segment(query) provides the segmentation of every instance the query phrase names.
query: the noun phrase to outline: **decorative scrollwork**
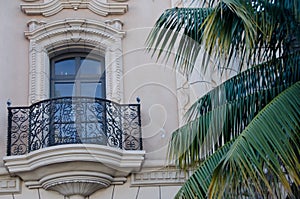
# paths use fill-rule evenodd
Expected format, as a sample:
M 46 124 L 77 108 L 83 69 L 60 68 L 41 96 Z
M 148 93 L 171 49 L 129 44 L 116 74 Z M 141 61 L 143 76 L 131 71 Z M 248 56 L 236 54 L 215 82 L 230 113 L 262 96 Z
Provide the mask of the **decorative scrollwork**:
M 139 115 L 140 115 L 140 108 L 139 106 L 135 106 L 131 105 L 133 106 L 122 106 L 122 116 L 123 120 L 122 124 L 124 137 L 124 143 L 123 145 L 125 149 L 130 150 L 138 150 L 142 148 L 141 143 L 141 128 L 140 123 L 141 123 Z
M 9 107 L 8 148 L 8 155 L 19 155 L 28 153 L 32 151 L 47 147 L 56 145 L 81 143 L 105 145 L 126 150 L 142 150 L 140 110 L 140 104 L 121 105 L 104 99 L 80 97 L 65 97 L 60 98 L 45 100 L 34 104 L 29 107 Z
M 8 155 L 21 155 L 26 153 L 28 149 L 28 141 L 29 121 L 29 108 L 25 107 L 20 107 L 22 108 L 9 108 L 9 112 L 8 121 L 9 119 L 8 131 L 9 135 L 8 136 L 8 149 L 7 151 Z

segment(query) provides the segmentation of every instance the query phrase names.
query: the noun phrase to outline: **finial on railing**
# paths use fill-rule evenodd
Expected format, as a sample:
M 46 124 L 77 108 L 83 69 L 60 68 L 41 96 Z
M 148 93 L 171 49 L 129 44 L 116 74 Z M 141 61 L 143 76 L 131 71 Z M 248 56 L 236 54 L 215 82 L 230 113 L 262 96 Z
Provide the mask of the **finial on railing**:
M 139 97 L 136 97 L 136 100 L 139 104 L 140 102 L 141 101 Z
M 10 99 L 8 99 L 7 102 L 7 107 L 10 107 L 12 103 Z

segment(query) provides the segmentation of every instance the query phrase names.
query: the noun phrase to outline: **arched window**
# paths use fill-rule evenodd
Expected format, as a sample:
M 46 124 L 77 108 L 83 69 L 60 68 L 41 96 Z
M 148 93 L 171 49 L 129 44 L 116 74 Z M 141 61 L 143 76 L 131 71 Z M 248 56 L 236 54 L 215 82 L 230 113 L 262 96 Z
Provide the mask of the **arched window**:
M 86 19 L 66 19 L 48 23 L 40 22 L 33 20 L 28 23 L 29 31 L 25 32 L 26 37 L 30 40 L 29 51 L 29 61 L 30 65 L 29 76 L 29 102 L 33 103 L 50 98 L 62 96 L 95 96 L 122 103 L 123 99 L 123 84 L 122 39 L 126 33 L 122 29 L 122 23 L 118 20 L 112 20 L 103 22 Z M 85 74 L 91 72 L 98 63 L 101 65 L 100 70 L 92 74 Z M 66 68 L 70 63 L 75 65 Z M 85 68 L 84 70 L 79 68 Z
M 80 96 L 102 98 L 106 98 L 105 91 L 105 67 L 104 58 L 98 56 L 85 53 L 69 53 L 56 56 L 51 59 L 51 73 L 50 96 L 53 97 Z

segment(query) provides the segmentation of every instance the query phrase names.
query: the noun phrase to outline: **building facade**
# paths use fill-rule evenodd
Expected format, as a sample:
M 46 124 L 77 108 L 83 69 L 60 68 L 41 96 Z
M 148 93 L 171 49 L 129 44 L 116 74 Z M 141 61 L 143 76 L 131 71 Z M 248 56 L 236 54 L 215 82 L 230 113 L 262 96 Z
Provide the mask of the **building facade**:
M 167 162 L 167 145 L 172 132 L 182 124 L 183 115 L 191 103 L 204 91 L 218 84 L 218 74 L 211 71 L 212 75 L 201 81 L 196 80 L 202 75 L 195 75 L 189 80 L 174 70 L 172 62 L 157 62 L 145 48 L 145 42 L 152 26 L 164 10 L 171 7 L 186 5 L 186 1 L 130 0 L 3 0 L 0 9 L 0 55 L 2 62 L 0 66 L 0 147 L 0 199 L 43 199 L 64 198 L 77 199 L 81 198 L 98 199 L 168 199 L 174 196 L 187 177 Z

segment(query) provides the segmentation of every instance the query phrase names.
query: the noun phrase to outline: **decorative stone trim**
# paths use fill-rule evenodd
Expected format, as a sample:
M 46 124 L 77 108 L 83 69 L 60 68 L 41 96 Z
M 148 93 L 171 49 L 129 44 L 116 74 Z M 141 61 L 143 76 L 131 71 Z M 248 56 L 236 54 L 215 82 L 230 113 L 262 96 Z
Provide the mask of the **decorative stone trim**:
M 186 181 L 187 177 L 184 172 L 182 172 L 178 170 L 171 170 L 165 169 L 165 170 L 145 171 L 146 172 L 133 173 L 131 176 L 131 185 L 134 186 L 170 186 L 181 185 Z
M 68 172 L 57 174 L 53 174 L 46 177 L 40 180 L 40 182 L 45 190 L 51 190 L 56 191 L 60 193 L 65 196 L 80 195 L 86 197 L 90 195 L 99 189 L 106 188 L 111 185 L 114 179 L 112 176 L 104 174 L 100 172 L 80 171 L 82 172 Z M 127 180 L 125 179 L 121 182 L 123 183 Z M 72 189 L 69 188 L 72 187 Z
M 13 175 L 19 176 L 24 182 L 27 187 L 31 189 L 38 188 L 43 188 L 46 190 L 53 190 L 58 192 L 65 196 L 77 195 L 88 196 L 97 190 L 108 187 L 113 184 L 125 184 L 127 177 L 130 173 L 139 171 L 144 160 L 145 151 L 127 151 L 100 145 L 86 144 L 69 144 L 50 147 L 34 151 L 28 154 L 16 156 L 5 156 L 3 159 L 7 170 Z M 6 183 L 4 187 L 9 187 L 9 183 Z M 17 183 L 13 183 L 14 187 Z
M 22 0 L 25 2 L 33 2 L 38 1 L 40 0 Z M 114 0 L 112 1 L 121 2 L 126 2 L 129 0 Z M 47 1 L 52 1 L 50 0 L 44 0 Z
M 31 2 L 40 1 L 38 0 L 24 0 L 23 1 L 27 2 Z
M 112 14 L 123 14 L 127 12 L 128 8 L 128 4 L 126 3 L 108 3 L 98 0 L 50 0 L 42 3 L 31 3 L 21 4 L 21 9 L 25 14 L 30 15 L 42 15 L 46 17 L 48 17 L 54 15 L 58 13 L 64 9 L 72 9 L 76 10 L 81 9 L 88 9 L 98 15 L 102 16 L 106 16 Z M 26 2 L 32 2 L 32 0 L 30 1 L 26 0 Z
M 15 193 L 19 193 L 21 190 L 20 183 L 20 179 L 17 177 L 4 176 L 0 176 L 0 194 L 6 194 Z
M 28 22 L 28 26 L 29 30 L 25 32 L 25 36 L 30 40 L 29 59 L 30 64 L 29 79 L 29 103 L 33 103 L 45 99 L 49 99 L 50 69 L 50 65 L 49 61 L 50 57 L 59 51 L 67 51 L 73 48 L 88 50 L 105 57 L 106 73 L 106 98 L 116 102 L 121 103 L 123 99 L 123 82 L 122 78 L 123 74 L 122 49 L 122 39 L 126 33 L 122 29 L 122 22 L 118 19 L 101 22 L 93 20 L 81 19 L 66 19 L 48 23 L 42 21 L 32 20 Z
M 112 1 L 121 2 L 127 2 L 129 0 L 114 0 Z

